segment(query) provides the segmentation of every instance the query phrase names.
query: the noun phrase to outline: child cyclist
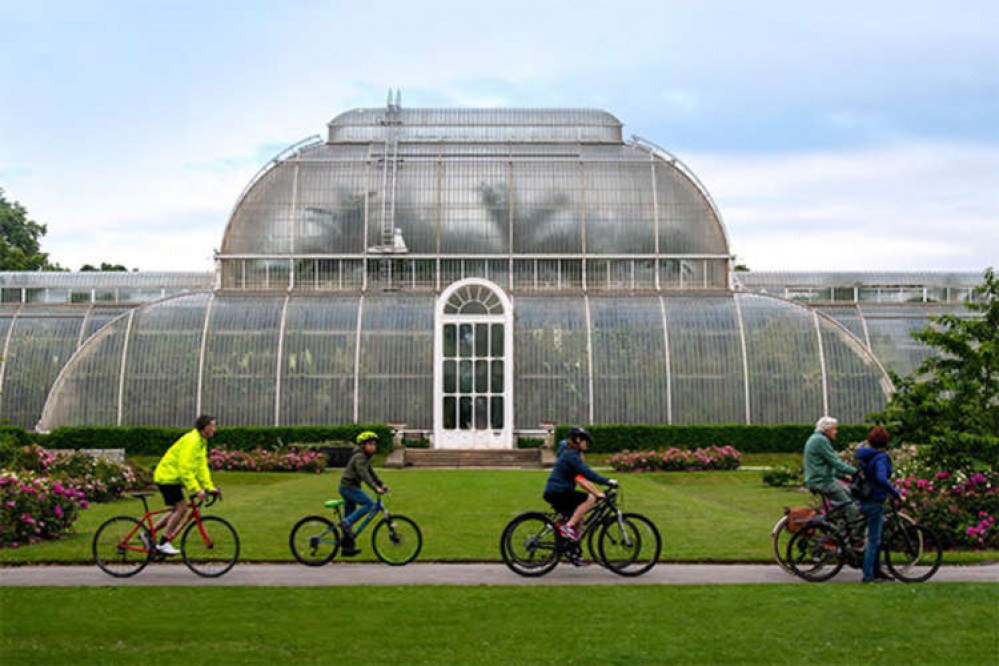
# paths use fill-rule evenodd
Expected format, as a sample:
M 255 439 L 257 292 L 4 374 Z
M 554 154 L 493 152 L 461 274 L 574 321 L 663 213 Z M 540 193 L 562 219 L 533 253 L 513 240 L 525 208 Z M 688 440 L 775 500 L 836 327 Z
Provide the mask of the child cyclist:
M 362 481 L 378 494 L 384 494 L 388 489 L 373 470 L 371 459 L 377 447 L 378 437 L 374 432 L 364 431 L 356 437 L 356 446 L 341 476 L 339 484 L 339 493 L 344 498 L 346 518 L 338 524 L 343 534 L 343 556 L 354 556 L 361 552 L 354 543 L 353 526 L 374 507 L 374 502 L 361 486 Z
M 560 446 L 560 453 L 546 483 L 543 497 L 556 511 L 570 518 L 560 529 L 562 535 L 575 541 L 579 541 L 579 527 L 587 511 L 594 506 L 596 499 L 606 496 L 593 483 L 598 483 L 612 487 L 617 485 L 616 481 L 604 477 L 591 469 L 583 460 L 581 454 L 592 440 L 590 433 L 581 427 L 570 428 L 564 447 Z M 589 494 L 574 490 L 577 481 Z

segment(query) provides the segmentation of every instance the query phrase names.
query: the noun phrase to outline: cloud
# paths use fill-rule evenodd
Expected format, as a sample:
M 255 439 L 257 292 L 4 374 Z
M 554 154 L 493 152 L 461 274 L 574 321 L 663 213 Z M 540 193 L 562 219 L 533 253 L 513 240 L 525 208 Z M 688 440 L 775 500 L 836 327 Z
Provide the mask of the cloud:
M 912 142 L 848 151 L 756 156 L 696 155 L 684 156 L 712 194 L 725 219 L 732 250 L 751 267 L 760 270 L 793 269 L 797 270 L 872 269 L 910 270 L 916 267 L 975 271 L 999 262 L 999 195 L 994 178 L 999 171 L 999 145 L 955 143 Z

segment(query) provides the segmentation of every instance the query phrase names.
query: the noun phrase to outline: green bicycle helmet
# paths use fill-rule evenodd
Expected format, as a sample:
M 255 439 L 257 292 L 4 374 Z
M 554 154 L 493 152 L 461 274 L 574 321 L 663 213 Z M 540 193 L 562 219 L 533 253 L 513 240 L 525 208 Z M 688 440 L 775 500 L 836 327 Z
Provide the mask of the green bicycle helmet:
M 378 441 L 378 435 L 371 431 L 365 431 L 356 436 L 356 444 L 361 445 L 371 440 Z

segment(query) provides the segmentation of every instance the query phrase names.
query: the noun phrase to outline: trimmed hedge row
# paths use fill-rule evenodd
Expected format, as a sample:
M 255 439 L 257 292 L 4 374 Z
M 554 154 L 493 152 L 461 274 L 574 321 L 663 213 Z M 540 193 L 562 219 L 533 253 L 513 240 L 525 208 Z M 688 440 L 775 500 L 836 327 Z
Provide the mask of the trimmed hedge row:
M 806 440 L 814 431 L 814 426 L 810 425 L 599 425 L 585 426 L 594 437 L 594 441 L 587 451 L 599 453 L 614 453 L 625 450 L 659 450 L 672 447 L 691 449 L 715 445 L 722 446 L 729 445 L 743 453 L 778 453 L 801 452 Z M 852 442 L 858 442 L 866 438 L 871 426 L 861 425 L 840 425 L 836 443 L 838 449 Z M 556 442 L 565 438 L 571 425 L 559 425 L 555 431 Z
M 392 451 L 392 429 L 383 425 L 344 425 L 339 426 L 261 427 L 219 427 L 210 442 L 211 448 L 245 451 L 256 449 L 273 450 L 279 448 L 281 444 L 330 442 L 353 442 L 357 435 L 369 429 L 379 435 L 378 450 L 384 452 Z M 171 444 L 191 428 L 132 427 L 65 427 L 55 429 L 47 435 L 25 433 L 30 439 L 49 449 L 124 448 L 127 454 L 162 455 Z
M 689 449 L 715 445 L 730 445 L 742 453 L 799 452 L 815 428 L 811 425 L 603 425 L 586 426 L 595 440 L 589 451 L 601 453 L 614 453 L 627 449 L 653 450 L 673 447 Z M 11 439 L 21 445 L 36 443 L 50 449 L 121 448 L 130 454 L 161 455 L 173 442 L 190 429 L 150 427 L 75 427 L 57 428 L 46 436 L 10 426 L 0 426 L 0 438 Z M 337 426 L 261 427 L 220 427 L 211 441 L 212 448 L 247 451 L 257 448 L 272 450 L 284 443 L 352 442 L 361 431 L 371 430 L 379 434 L 379 452 L 389 452 L 392 448 L 392 430 L 385 425 L 343 425 Z M 838 448 L 865 439 L 871 425 L 840 425 L 837 440 Z M 555 430 L 556 442 L 564 439 L 571 425 L 560 425 Z M 533 445 L 534 441 L 523 439 L 518 446 Z

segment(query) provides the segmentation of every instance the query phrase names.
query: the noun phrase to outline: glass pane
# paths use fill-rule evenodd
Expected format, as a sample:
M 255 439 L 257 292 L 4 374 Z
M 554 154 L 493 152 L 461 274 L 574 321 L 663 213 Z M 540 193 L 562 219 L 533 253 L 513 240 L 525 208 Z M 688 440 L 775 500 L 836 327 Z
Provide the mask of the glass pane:
M 465 358 L 472 356 L 472 324 L 461 324 L 459 327 L 459 356 Z
M 455 325 L 449 324 L 444 326 L 444 357 L 454 357 L 456 348 L 456 336 Z
M 464 430 L 470 429 L 472 418 L 472 399 L 469 397 L 462 397 L 459 404 L 460 408 L 459 419 L 460 428 Z
M 456 398 L 452 397 L 445 397 L 443 404 L 443 420 L 445 429 L 453 430 L 456 426 Z
M 488 324 L 475 324 L 475 355 L 478 357 L 484 357 L 488 355 Z
M 482 360 L 477 360 L 475 363 L 475 392 L 480 393 L 488 392 L 488 374 L 489 370 L 488 365 L 488 361 Z
M 492 378 L 491 381 L 491 391 L 494 393 L 502 393 L 504 390 L 504 365 L 503 361 L 493 361 L 491 371 Z
M 459 380 L 460 386 L 460 392 L 464 393 L 468 393 L 472 392 L 472 361 L 460 361 L 460 376 Z
M 456 389 L 456 365 L 455 361 L 444 361 L 443 368 L 443 389 L 445 393 L 454 393 Z
M 493 324 L 491 327 L 491 355 L 495 357 L 500 357 L 504 355 L 504 343 L 503 324 Z
M 475 397 L 475 429 L 480 430 L 484 430 L 488 428 L 487 411 L 487 397 Z
M 504 397 L 491 397 L 491 428 L 496 429 L 502 429 L 504 420 Z

